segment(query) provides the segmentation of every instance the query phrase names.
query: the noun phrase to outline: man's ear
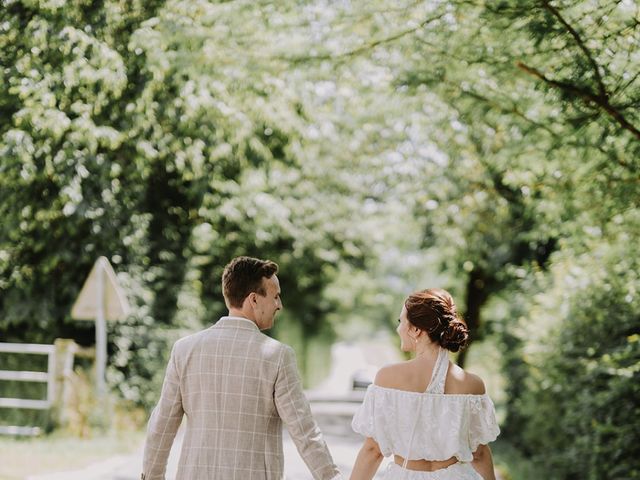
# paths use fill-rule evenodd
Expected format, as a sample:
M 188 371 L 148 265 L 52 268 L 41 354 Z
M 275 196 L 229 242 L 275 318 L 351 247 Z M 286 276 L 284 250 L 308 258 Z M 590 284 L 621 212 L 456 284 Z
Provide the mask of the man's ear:
M 255 304 L 255 294 L 252 292 L 247 295 L 243 301 L 242 308 L 245 308 L 249 306 L 253 307 Z

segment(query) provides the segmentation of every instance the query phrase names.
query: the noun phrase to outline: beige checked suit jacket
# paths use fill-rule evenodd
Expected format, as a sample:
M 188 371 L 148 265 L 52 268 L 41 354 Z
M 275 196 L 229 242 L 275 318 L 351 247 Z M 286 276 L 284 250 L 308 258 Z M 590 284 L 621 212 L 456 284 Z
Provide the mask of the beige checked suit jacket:
M 186 418 L 186 429 L 178 467 L 177 480 L 283 480 L 284 461 L 282 441 L 282 422 L 286 426 L 299 452 L 316 480 L 337 479 L 339 474 L 304 396 L 293 349 L 261 333 L 252 320 L 236 317 L 222 317 L 216 324 L 208 329 L 181 339 L 174 345 L 168 365 L 160 399 L 149 420 L 144 456 L 142 478 L 146 480 L 164 480 L 168 457 L 173 441 L 184 414 Z

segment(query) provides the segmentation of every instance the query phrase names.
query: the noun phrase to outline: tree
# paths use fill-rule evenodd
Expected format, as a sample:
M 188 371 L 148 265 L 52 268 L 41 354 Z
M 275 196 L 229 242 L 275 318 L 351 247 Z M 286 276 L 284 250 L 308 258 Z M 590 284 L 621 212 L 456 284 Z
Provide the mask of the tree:
M 149 403 L 147 379 L 157 376 L 177 328 L 194 329 L 223 312 L 218 279 L 224 264 L 237 253 L 270 256 L 283 265 L 282 280 L 289 290 L 291 316 L 300 318 L 308 336 L 320 331 L 327 306 L 313 301 L 332 276 L 325 259 L 358 259 L 362 254 L 352 240 L 348 251 L 342 246 L 348 241 L 339 228 L 326 228 L 331 222 L 331 211 L 309 220 L 310 205 L 322 200 L 322 190 L 311 182 L 288 181 L 289 191 L 282 194 L 276 189 L 280 178 L 305 176 L 299 145 L 300 133 L 293 125 L 300 107 L 294 99 L 273 95 L 275 79 L 241 69 L 241 81 L 207 62 L 184 64 L 184 58 L 205 58 L 209 47 L 189 34 L 205 28 L 208 18 L 195 19 L 189 4 L 100 4 L 37 4 L 14 2 L 3 6 L 1 111 L 0 141 L 3 230 L 0 234 L 0 323 L 4 340 L 50 342 L 57 336 L 70 336 L 83 343 L 91 343 L 92 330 L 70 322 L 69 309 L 96 256 L 105 253 L 117 267 L 136 307 L 133 316 L 112 330 L 111 355 L 120 372 L 110 372 L 127 398 Z M 234 38 L 226 39 L 232 52 Z M 297 201 L 309 197 L 307 206 Z

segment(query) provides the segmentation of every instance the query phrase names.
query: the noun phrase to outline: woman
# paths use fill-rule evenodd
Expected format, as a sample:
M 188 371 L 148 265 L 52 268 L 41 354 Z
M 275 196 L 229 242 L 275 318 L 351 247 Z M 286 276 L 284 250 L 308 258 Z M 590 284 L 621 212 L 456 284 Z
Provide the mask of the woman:
M 487 394 L 482 380 L 477 376 L 466 372 L 448 360 L 448 351 L 455 352 L 466 346 L 469 331 L 458 315 L 451 295 L 443 289 L 429 289 L 412 294 L 407 298 L 401 312 L 397 329 L 403 351 L 415 352 L 414 359 L 382 368 L 368 389 L 363 403 L 353 419 L 352 428 L 366 438 L 357 458 L 350 480 L 371 480 L 378 469 L 383 457 L 394 454 L 394 462 L 390 463 L 383 478 L 387 480 L 495 480 L 491 451 L 487 444 L 499 435 L 493 403 Z

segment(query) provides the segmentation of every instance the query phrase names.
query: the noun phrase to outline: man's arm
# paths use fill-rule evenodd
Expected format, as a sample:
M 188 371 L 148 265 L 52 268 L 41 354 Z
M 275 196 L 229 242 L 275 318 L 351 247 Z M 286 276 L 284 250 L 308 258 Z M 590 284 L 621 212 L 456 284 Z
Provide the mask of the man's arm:
M 141 477 L 144 480 L 164 480 L 168 457 L 177 431 L 180 425 L 184 413 L 178 372 L 175 361 L 175 345 L 167 367 L 159 402 L 153 411 L 148 424 L 147 435 L 144 452 L 143 465 L 143 473 Z
M 277 410 L 298 450 L 313 476 L 317 480 L 331 480 L 341 478 L 340 474 L 323 439 L 317 424 L 312 416 L 308 402 L 303 392 L 302 385 L 295 359 L 295 355 L 291 347 L 285 345 L 281 357 L 275 388 L 275 403 Z

